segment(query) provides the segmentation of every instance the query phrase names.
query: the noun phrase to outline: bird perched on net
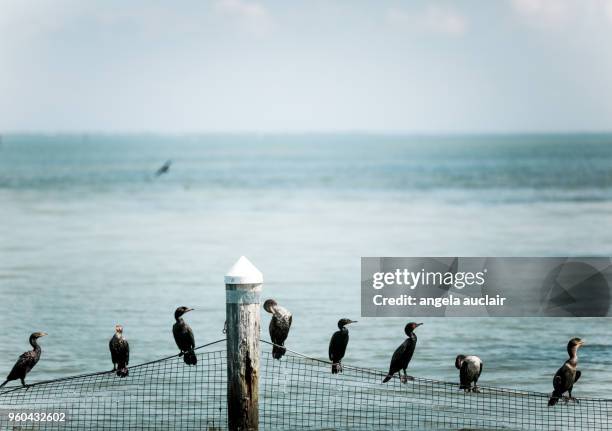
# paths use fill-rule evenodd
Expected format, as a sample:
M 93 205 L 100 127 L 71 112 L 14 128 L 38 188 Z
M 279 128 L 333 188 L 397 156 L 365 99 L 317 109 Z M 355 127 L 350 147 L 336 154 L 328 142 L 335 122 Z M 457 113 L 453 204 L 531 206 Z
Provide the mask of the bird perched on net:
M 423 325 L 423 323 L 410 322 L 405 327 L 405 333 L 408 337 L 395 351 L 391 360 L 387 376 L 383 380 L 383 384 L 389 381 L 395 373 L 399 372 L 401 382 L 406 383 L 408 379 L 406 371 L 407 367 L 413 356 L 417 342 L 417 337 L 414 331 L 417 327 Z M 405 373 L 402 377 L 401 370 Z
M 19 357 L 12 369 L 0 387 L 0 388 L 6 385 L 10 381 L 20 379 L 22 386 L 27 387 L 25 380 L 26 375 L 28 374 L 39 361 L 42 352 L 37 340 L 42 337 L 48 335 L 46 332 L 35 332 L 30 335 L 29 340 L 30 345 L 33 347 L 33 350 L 25 352 L 21 355 Z
M 183 306 L 176 308 L 174 316 L 175 320 L 173 327 L 173 334 L 176 344 L 180 351 L 179 356 L 183 356 L 184 362 L 189 365 L 197 365 L 197 357 L 194 350 L 195 346 L 195 341 L 193 332 L 191 328 L 184 320 L 182 316 L 188 312 L 193 311 L 193 309 Z
M 329 360 L 332 361 L 332 374 L 336 374 L 342 371 L 341 361 L 345 354 L 349 339 L 349 332 L 346 326 L 357 322 L 347 318 L 343 318 L 338 321 L 338 326 L 339 330 L 332 335 L 329 346 Z
M 581 376 L 581 371 L 577 370 L 578 362 L 578 349 L 585 343 L 579 338 L 573 338 L 568 342 L 567 349 L 569 357 L 556 373 L 553 379 L 553 392 L 550 399 L 549 398 L 548 406 L 554 406 L 562 398 L 564 393 L 567 392 L 569 396 L 566 401 L 570 400 L 577 401 L 572 395 L 573 386 L 578 381 Z
M 118 324 L 115 327 L 115 333 L 109 342 L 109 348 L 113 365 L 113 371 L 116 371 L 117 376 L 121 377 L 125 377 L 129 375 L 128 365 L 129 363 L 129 344 L 123 334 L 123 327 Z
M 272 316 L 269 327 L 269 332 L 271 340 L 273 344 L 272 355 L 274 359 L 281 359 L 286 352 L 284 345 L 285 340 L 287 339 L 292 322 L 292 315 L 286 308 L 279 306 L 274 299 L 269 299 L 264 302 L 263 307 L 267 312 L 272 314 Z
M 479 392 L 477 382 L 482 372 L 483 366 L 483 362 L 478 356 L 472 355 L 464 356 L 466 355 L 459 355 L 456 357 L 455 364 L 456 368 L 460 370 L 460 389 L 462 389 L 466 392 Z

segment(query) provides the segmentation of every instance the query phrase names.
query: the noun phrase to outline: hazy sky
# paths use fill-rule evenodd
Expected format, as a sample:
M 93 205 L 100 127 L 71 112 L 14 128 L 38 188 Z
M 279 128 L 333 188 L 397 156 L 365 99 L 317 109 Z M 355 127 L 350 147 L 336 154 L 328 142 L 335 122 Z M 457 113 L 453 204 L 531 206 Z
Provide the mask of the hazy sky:
M 421 0 L 328 0 L 260 0 L 158 1 L 0 0 L 0 131 L 160 131 L 164 132 L 259 131 L 485 132 L 490 131 L 587 131 L 612 130 L 612 0 Z

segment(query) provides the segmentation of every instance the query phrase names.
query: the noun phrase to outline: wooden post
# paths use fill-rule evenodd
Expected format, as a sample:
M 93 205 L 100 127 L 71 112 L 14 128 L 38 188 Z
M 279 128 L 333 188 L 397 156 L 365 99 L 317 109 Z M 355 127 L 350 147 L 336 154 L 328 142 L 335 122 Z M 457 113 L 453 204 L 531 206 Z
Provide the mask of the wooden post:
M 260 351 L 260 294 L 263 282 L 263 277 L 260 271 L 243 255 L 232 267 L 225 276 L 226 294 L 227 352 L 227 386 L 228 426 L 230 431 L 247 431 L 258 430 L 259 417 L 258 412 L 258 390 Z

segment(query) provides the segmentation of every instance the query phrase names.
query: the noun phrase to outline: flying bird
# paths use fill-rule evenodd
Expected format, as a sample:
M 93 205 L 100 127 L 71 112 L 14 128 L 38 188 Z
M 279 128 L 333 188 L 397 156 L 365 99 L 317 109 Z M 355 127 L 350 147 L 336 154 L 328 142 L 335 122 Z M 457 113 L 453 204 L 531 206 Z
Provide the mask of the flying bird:
M 5 382 L 0 385 L 0 388 L 6 385 L 10 381 L 20 379 L 22 386 L 27 387 L 25 383 L 25 377 L 39 361 L 41 354 L 41 348 L 38 344 L 37 340 L 42 337 L 48 334 L 44 332 L 35 332 L 30 335 L 29 342 L 33 349 L 22 354 L 18 359 L 10 372 L 6 378 Z
M 155 173 L 155 176 L 158 177 L 168 172 L 172 163 L 172 161 L 171 160 L 167 160 Z
M 176 309 L 174 316 L 176 321 L 173 326 L 173 334 L 176 344 L 180 351 L 179 356 L 183 356 L 184 362 L 189 365 L 197 365 L 197 357 L 194 352 L 195 344 L 194 335 L 190 326 L 183 320 L 182 316 L 186 313 L 194 309 L 182 306 Z
M 343 318 L 338 321 L 338 326 L 339 330 L 332 335 L 329 346 L 329 360 L 332 361 L 332 374 L 336 374 L 342 371 L 341 361 L 345 354 L 349 339 L 349 332 L 346 326 L 352 323 L 358 323 L 347 318 Z
M 129 361 L 129 346 L 128 342 L 123 335 L 123 327 L 118 324 L 115 327 L 115 333 L 110 340 L 109 345 L 113 367 L 113 371 L 116 371 L 117 376 L 124 378 L 129 375 L 128 365 Z
M 564 393 L 568 392 L 569 397 L 566 401 L 570 400 L 577 401 L 572 395 L 573 385 L 578 381 L 581 376 L 581 371 L 577 370 L 578 360 L 577 350 L 585 343 L 579 338 L 573 338 L 568 342 L 567 349 L 569 358 L 556 373 L 553 379 L 553 387 L 554 389 L 547 406 L 554 406 L 562 398 Z
M 270 337 L 273 343 L 272 355 L 274 359 L 281 359 L 286 352 L 284 345 L 285 340 L 287 339 L 292 322 L 292 315 L 287 309 L 278 305 L 276 301 L 272 299 L 267 299 L 263 306 L 266 312 L 273 314 L 269 326 L 269 331 Z
M 482 372 L 483 366 L 483 362 L 478 356 L 470 355 L 467 356 L 463 355 L 459 355 L 456 357 L 455 364 L 456 368 L 460 370 L 460 389 L 462 389 L 466 392 L 479 392 L 477 382 Z
M 417 341 L 417 337 L 414 331 L 417 327 L 423 325 L 422 323 L 409 322 L 405 327 L 405 333 L 408 337 L 395 351 L 391 360 L 387 376 L 383 379 L 383 384 L 389 381 L 395 373 L 399 372 L 401 382 L 406 383 L 408 379 L 406 371 L 408 365 L 411 360 L 415 350 Z M 401 370 L 405 373 L 402 377 Z

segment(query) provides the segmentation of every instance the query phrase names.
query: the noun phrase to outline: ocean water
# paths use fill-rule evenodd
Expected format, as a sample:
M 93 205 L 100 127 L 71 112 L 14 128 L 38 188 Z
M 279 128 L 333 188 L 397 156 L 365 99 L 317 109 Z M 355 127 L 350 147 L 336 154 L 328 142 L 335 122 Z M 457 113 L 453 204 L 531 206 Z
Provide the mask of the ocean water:
M 386 370 L 392 352 L 404 339 L 403 328 L 408 319 L 360 319 L 360 256 L 612 256 L 612 135 L 560 135 L 420 137 L 361 135 L 233 135 L 179 136 L 94 134 L 90 135 L 4 135 L 0 145 L 0 373 L 8 373 L 18 355 L 27 349 L 28 334 L 40 330 L 50 334 L 42 339 L 43 357 L 28 379 L 39 380 L 112 368 L 107 346 L 116 322 L 124 325 L 134 364 L 177 353 L 171 333 L 174 308 L 185 304 L 197 310 L 187 315 L 199 345 L 221 338 L 225 311 L 223 275 L 237 258 L 244 254 L 265 274 L 264 297 L 273 297 L 294 313 L 288 348 L 325 359 L 330 335 L 341 317 L 355 318 L 345 363 Z M 612 319 L 494 318 L 423 318 L 416 352 L 409 369 L 411 375 L 454 381 L 458 378 L 453 359 L 459 353 L 477 354 L 485 361 L 481 384 L 550 392 L 553 374 L 566 358 L 567 339 L 577 335 L 588 341 L 579 358 L 583 375 L 574 392 L 575 396 L 612 397 Z M 155 179 L 154 171 L 167 159 L 174 161 L 168 174 Z M 267 329 L 268 315 L 263 313 L 263 326 Z

